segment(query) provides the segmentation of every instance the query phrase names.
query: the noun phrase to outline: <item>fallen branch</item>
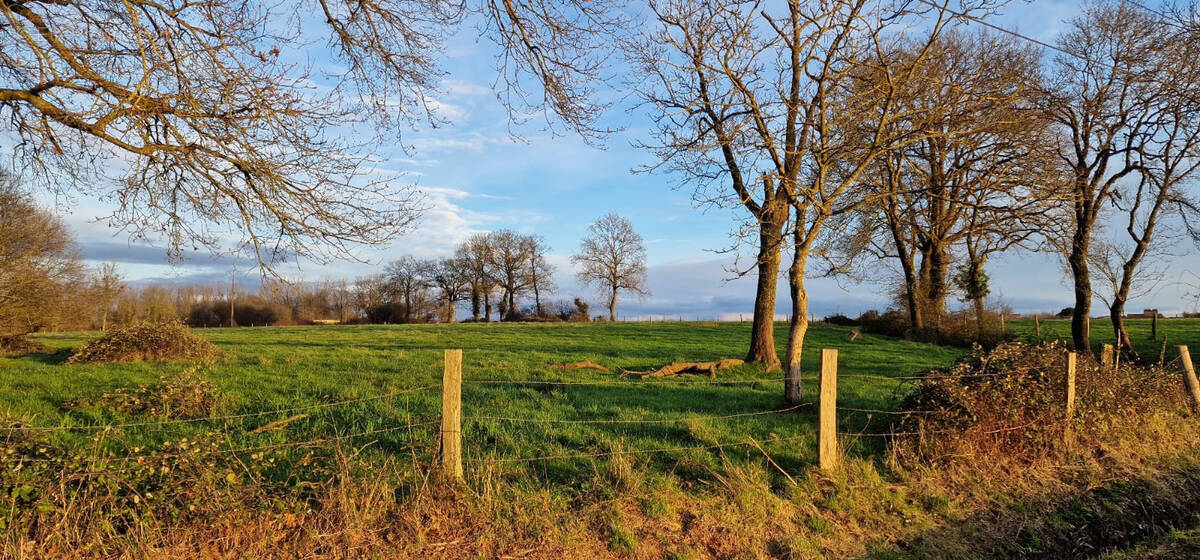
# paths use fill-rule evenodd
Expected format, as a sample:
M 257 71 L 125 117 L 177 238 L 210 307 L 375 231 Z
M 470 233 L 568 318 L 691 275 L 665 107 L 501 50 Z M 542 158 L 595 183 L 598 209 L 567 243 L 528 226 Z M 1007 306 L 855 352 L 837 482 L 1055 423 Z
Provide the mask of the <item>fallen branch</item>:
M 594 362 L 588 361 L 562 364 L 554 364 L 549 367 L 552 369 L 576 370 L 585 369 L 592 369 L 607 372 L 611 371 L 607 368 Z
M 676 362 L 650 372 L 641 372 L 626 370 L 622 370 L 622 376 L 638 376 L 643 379 L 662 377 L 674 377 L 681 374 L 706 374 L 715 379 L 717 371 L 723 370 L 742 365 L 744 360 L 732 359 L 723 359 L 718 361 L 702 362 Z

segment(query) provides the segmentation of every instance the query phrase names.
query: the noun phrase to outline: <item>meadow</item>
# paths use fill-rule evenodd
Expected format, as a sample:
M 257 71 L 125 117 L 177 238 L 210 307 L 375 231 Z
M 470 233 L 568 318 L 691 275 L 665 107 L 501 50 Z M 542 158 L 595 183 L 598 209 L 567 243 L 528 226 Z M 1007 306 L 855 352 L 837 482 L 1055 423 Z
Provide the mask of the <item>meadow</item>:
M 0 510 L 4 557 L 192 557 L 200 547 L 210 557 L 631 558 L 690 560 L 705 558 L 1037 558 L 1065 554 L 1080 558 L 1150 558 L 1156 550 L 1200 554 L 1200 433 L 1180 394 L 1166 399 L 1167 408 L 1114 410 L 1086 429 L 1097 448 L 1068 455 L 1021 437 L 973 440 L 953 462 L 902 463 L 886 435 L 903 400 L 931 369 L 950 367 L 970 351 L 868 334 L 852 341 L 849 328 L 816 323 L 809 334 L 804 358 L 806 405 L 785 404 L 780 376 L 749 364 L 707 376 L 641 379 L 618 374 L 619 369 L 646 371 L 672 362 L 741 358 L 749 332 L 748 323 L 667 322 L 599 324 L 490 324 L 290 327 L 195 330 L 225 353 L 213 363 L 66 364 L 68 356 L 99 333 L 56 333 L 37 336 L 51 351 L 0 359 L 0 417 L 8 427 L 0 460 L 14 467 L 0 479 L 7 500 Z M 443 350 L 463 349 L 463 435 L 466 484 L 447 483 L 436 477 Z M 816 469 L 816 359 L 821 348 L 839 349 L 839 429 L 845 464 L 832 474 Z M 1160 321 L 1172 344 L 1200 345 L 1200 321 Z M 142 405 L 167 393 L 181 406 L 203 395 L 203 414 Z M 614 371 L 562 370 L 552 365 L 593 361 Z M 1011 336 L 1032 339 L 1032 322 L 1012 321 Z M 1133 321 L 1134 340 L 1149 344 L 1147 325 Z M 1055 337 L 1064 324 L 1043 321 L 1042 338 Z M 777 333 L 781 349 L 787 326 L 779 323 Z
M 186 363 L 62 364 L 69 350 L 87 342 L 95 333 L 45 334 L 38 339 L 59 352 L 0 359 L 0 408 L 8 418 L 44 427 L 139 424 L 147 418 L 90 404 L 107 393 L 150 384 L 194 369 L 214 385 L 220 403 L 210 416 L 244 415 L 237 419 L 120 427 L 97 444 L 90 430 L 52 431 L 52 441 L 117 457 L 175 439 L 217 430 L 227 435 L 226 448 L 266 447 L 349 434 L 348 444 L 374 442 L 366 455 L 399 454 L 430 458 L 437 450 L 443 349 L 460 347 L 464 353 L 463 409 L 465 461 L 468 470 L 499 460 L 506 463 L 539 457 L 738 443 L 753 438 L 773 445 L 773 457 L 788 469 L 815 462 L 815 407 L 808 406 L 786 413 L 708 420 L 692 418 L 787 410 L 779 374 L 764 374 L 760 367 L 743 366 L 721 372 L 715 381 L 702 376 L 642 380 L 618 375 L 618 368 L 645 371 L 671 362 L 740 358 L 750 327 L 745 323 L 620 323 L 616 324 L 510 324 L 296 327 L 197 330 L 228 354 L 214 364 L 195 366 Z M 869 335 L 856 341 L 849 340 L 849 329 L 820 325 L 811 331 L 805 356 L 805 394 L 814 395 L 819 348 L 840 349 L 840 404 L 861 409 L 893 409 L 910 382 L 852 376 L 909 377 L 952 364 L 965 351 Z M 586 462 L 565 458 L 522 465 L 564 482 L 589 467 Z M 695 451 L 661 452 L 660 464 L 688 463 L 698 472 L 710 467 L 715 453 Z M 886 427 L 861 415 L 846 414 L 844 429 L 849 432 Z M 588 360 L 609 367 L 613 372 L 553 369 L 551 365 Z M 278 430 L 252 435 L 253 429 L 291 416 L 292 411 L 308 415 Z M 878 440 L 863 439 L 853 451 L 869 454 L 879 450 Z

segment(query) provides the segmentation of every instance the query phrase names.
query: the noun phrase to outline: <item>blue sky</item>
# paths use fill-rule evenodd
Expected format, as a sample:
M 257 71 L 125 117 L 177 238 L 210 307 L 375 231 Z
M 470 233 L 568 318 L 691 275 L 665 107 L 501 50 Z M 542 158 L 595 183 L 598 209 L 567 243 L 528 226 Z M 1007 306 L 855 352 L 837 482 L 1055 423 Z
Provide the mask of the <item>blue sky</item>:
M 601 124 L 624 131 L 610 136 L 602 150 L 569 135 L 555 136 L 547 132 L 541 116 L 513 126 L 493 90 L 495 48 L 469 27 L 446 45 L 444 95 L 438 101 L 441 113 L 451 125 L 405 132 L 400 140 L 411 149 L 385 148 L 379 173 L 400 173 L 423 193 L 430 208 L 414 229 L 387 247 L 362 250 L 359 256 L 371 262 L 299 263 L 283 270 L 285 275 L 308 279 L 351 278 L 379 271 L 382 262 L 404 255 L 437 256 L 450 254 L 455 244 L 474 232 L 505 228 L 543 235 L 552 249 L 551 262 L 558 266 L 559 296 L 592 295 L 573 280 L 568 259 L 588 224 L 606 212 L 616 212 L 630 219 L 647 241 L 651 297 L 627 302 L 620 312 L 626 316 L 657 315 L 712 318 L 751 313 L 754 288 L 754 277 L 733 279 L 733 255 L 716 252 L 731 245 L 730 233 L 740 215 L 732 210 L 699 210 L 692 203 L 690 189 L 674 190 L 675 178 L 659 174 L 635 174 L 630 171 L 650 161 L 646 153 L 632 146 L 645 133 L 646 119 L 636 111 L 613 110 Z M 117 260 L 131 282 L 189 282 L 228 279 L 233 263 L 199 253 L 178 266 L 168 264 L 164 247 L 135 245 L 93 219 L 105 213 L 105 203 L 81 198 L 66 219 L 78 234 L 84 255 L 90 261 Z M 1072 300 L 1055 256 L 1019 254 L 1000 258 L 991 264 L 994 297 L 1020 311 L 1057 311 Z M 881 270 L 880 276 L 865 283 L 819 279 L 810 280 L 813 313 L 819 316 L 836 312 L 855 314 L 869 307 L 885 308 L 891 273 Z M 1045 41 L 1052 41 L 1066 19 L 1079 12 L 1078 2 L 1017 1 L 991 21 Z M 1194 246 L 1179 246 L 1180 258 L 1157 291 L 1130 303 L 1129 308 L 1154 307 L 1176 311 L 1192 305 L 1183 303 L 1176 280 L 1200 269 Z M 778 309 L 783 314 L 790 302 L 781 286 Z M 258 274 L 242 265 L 241 273 L 251 279 Z

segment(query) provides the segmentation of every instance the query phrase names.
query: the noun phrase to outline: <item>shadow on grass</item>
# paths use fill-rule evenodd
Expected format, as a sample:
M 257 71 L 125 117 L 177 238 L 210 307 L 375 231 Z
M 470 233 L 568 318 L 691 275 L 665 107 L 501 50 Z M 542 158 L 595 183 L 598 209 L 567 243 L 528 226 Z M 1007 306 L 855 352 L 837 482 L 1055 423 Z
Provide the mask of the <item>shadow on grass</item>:
M 17 358 L 44 365 L 60 365 L 65 363 L 75 351 L 71 349 L 61 349 L 47 352 L 35 352 L 15 357 Z
M 1037 502 L 1018 502 L 1005 507 L 982 512 L 939 529 L 921 534 L 897 545 L 877 545 L 867 557 L 874 560 L 975 558 L 1084 559 L 1120 558 L 1112 554 L 1150 544 L 1175 530 L 1188 530 L 1200 527 L 1200 467 L 1195 465 L 1151 477 L 1130 481 L 1110 481 L 1099 487 Z

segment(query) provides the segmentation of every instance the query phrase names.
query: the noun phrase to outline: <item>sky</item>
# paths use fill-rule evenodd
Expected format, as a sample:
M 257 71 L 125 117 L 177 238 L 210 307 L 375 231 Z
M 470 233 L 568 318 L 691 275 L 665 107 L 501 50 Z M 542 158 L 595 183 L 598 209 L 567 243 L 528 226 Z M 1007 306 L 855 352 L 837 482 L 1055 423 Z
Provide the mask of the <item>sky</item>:
M 359 261 L 299 262 L 280 270 L 286 276 L 311 280 L 352 278 L 378 272 L 386 262 L 404 255 L 443 257 L 471 233 L 506 228 L 544 236 L 551 249 L 550 262 L 557 267 L 558 298 L 584 297 L 599 302 L 600 298 L 574 280 L 569 259 L 589 223 L 613 211 L 629 219 L 646 240 L 651 296 L 623 302 L 618 312 L 625 317 L 733 318 L 752 313 L 755 284 L 754 276 L 739 277 L 732 271 L 753 261 L 749 246 L 736 261 L 731 233 L 742 215 L 735 210 L 702 209 L 693 204 L 691 191 L 669 175 L 632 172 L 652 160 L 634 142 L 644 138 L 649 121 L 638 111 L 613 110 L 598 124 L 622 131 L 607 138 L 602 147 L 590 146 L 575 136 L 550 134 L 539 117 L 515 126 L 495 95 L 495 47 L 469 27 L 447 43 L 439 112 L 450 123 L 435 130 L 407 130 L 395 144 L 384 148 L 379 172 L 401 176 L 422 193 L 429 208 L 413 229 L 386 247 L 359 250 Z M 81 198 L 57 207 L 77 235 L 84 258 L 91 263 L 116 260 L 127 279 L 136 284 L 226 281 L 235 270 L 244 283 L 256 281 L 259 273 L 248 265 L 202 253 L 191 253 L 183 263 L 168 263 L 165 246 L 133 242 L 95 219 L 108 211 L 106 202 Z M 994 300 L 1021 312 L 1057 311 L 1073 301 L 1058 259 L 1052 255 L 1021 253 L 998 257 L 989 264 Z M 817 317 L 835 313 L 855 315 L 869 308 L 887 308 L 892 271 L 876 266 L 877 277 L 854 280 L 819 278 L 808 280 L 812 311 Z M 1079 8 L 1077 1 L 1015 1 L 989 21 L 1050 43 Z M 1129 310 L 1153 307 L 1172 313 L 1195 307 L 1182 296 L 1190 290 L 1180 284 L 1200 272 L 1200 260 L 1194 246 L 1178 246 L 1167 274 L 1154 291 L 1128 303 Z M 782 315 L 790 307 L 785 282 L 781 282 L 777 310 Z

